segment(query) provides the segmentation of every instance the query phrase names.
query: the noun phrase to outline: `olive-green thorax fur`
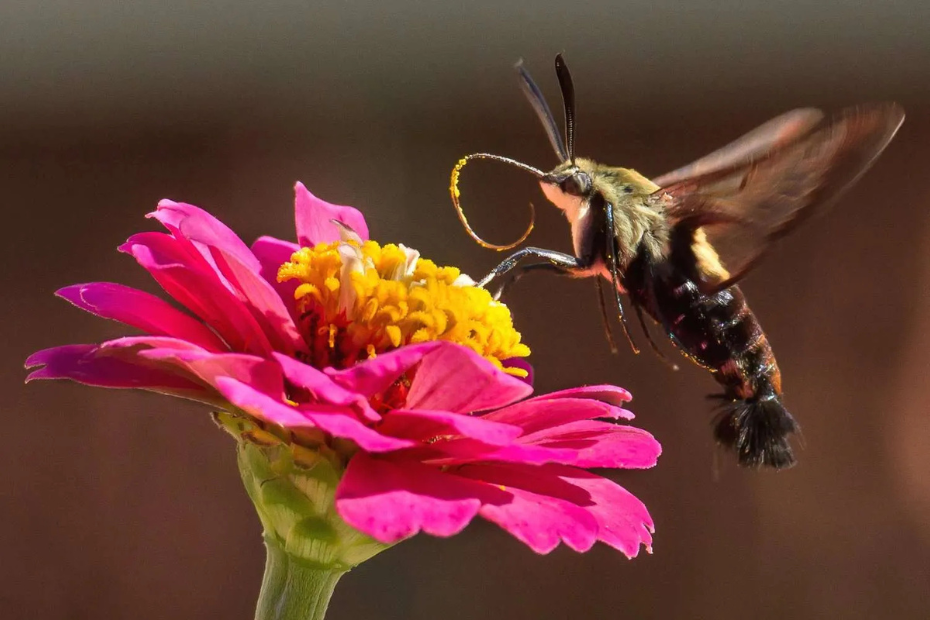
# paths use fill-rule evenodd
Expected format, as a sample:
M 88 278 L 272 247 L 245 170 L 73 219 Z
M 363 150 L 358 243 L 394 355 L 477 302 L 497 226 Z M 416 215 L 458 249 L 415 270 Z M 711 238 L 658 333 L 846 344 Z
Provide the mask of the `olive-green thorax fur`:
M 577 158 L 574 164 L 567 162 L 561 164 L 540 181 L 543 192 L 552 203 L 564 212 L 571 225 L 576 250 L 586 228 L 597 224 L 590 209 L 591 197 L 599 193 L 613 210 L 620 270 L 624 269 L 640 250 L 641 243 L 646 245 L 644 249 L 653 257 L 665 256 L 670 228 L 665 214 L 646 198 L 660 188 L 635 170 L 599 164 L 589 159 Z M 572 178 L 579 178 L 579 173 L 586 175 L 590 180 L 586 187 L 577 187 L 578 183 L 572 184 Z M 580 196 L 566 190 L 582 189 Z M 550 180 L 564 179 L 561 185 Z

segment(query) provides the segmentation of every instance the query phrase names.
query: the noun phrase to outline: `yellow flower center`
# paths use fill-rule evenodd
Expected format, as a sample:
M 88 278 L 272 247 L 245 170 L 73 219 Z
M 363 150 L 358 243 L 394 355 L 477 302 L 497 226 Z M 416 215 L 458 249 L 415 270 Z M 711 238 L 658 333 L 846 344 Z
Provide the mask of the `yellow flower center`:
M 331 366 L 343 368 L 401 346 L 435 340 L 449 341 L 469 347 L 509 374 L 524 377 L 524 369 L 503 367 L 502 360 L 528 356 L 530 351 L 514 328 L 511 313 L 505 305 L 492 299 L 491 295 L 454 267 L 440 267 L 403 245 L 380 245 L 373 241 L 362 242 L 350 232 L 344 232 L 345 240 L 302 248 L 279 268 L 278 282 L 295 280 L 300 283 L 295 292 L 300 328 L 310 351 L 310 364 L 320 367 Z

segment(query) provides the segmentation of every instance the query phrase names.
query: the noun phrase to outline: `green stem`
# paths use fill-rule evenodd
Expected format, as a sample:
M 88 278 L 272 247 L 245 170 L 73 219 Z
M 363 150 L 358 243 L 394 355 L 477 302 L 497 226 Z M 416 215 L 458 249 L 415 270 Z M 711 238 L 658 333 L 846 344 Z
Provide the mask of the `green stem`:
M 345 571 L 320 566 L 287 554 L 272 538 L 266 536 L 265 543 L 267 554 L 265 572 L 255 616 L 255 620 L 323 620 L 336 584 Z

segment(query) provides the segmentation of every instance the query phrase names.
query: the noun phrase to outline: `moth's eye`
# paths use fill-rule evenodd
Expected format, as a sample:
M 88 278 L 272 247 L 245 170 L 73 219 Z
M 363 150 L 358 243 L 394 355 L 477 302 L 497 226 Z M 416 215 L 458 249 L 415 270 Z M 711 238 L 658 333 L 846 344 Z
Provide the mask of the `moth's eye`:
M 627 194 L 629 194 L 633 193 L 634 189 L 631 185 L 624 185 L 623 188 L 623 192 Z
M 578 196 L 586 195 L 591 190 L 591 180 L 588 174 L 582 171 L 578 171 L 565 179 L 560 185 L 560 189 L 564 192 L 571 195 Z

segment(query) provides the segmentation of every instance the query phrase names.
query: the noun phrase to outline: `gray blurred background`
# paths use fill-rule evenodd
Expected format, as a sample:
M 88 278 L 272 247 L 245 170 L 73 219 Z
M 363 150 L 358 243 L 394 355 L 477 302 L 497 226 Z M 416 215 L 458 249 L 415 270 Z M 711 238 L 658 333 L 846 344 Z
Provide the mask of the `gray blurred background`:
M 841 205 L 784 242 L 743 286 L 769 335 L 784 373 L 787 402 L 805 429 L 799 467 L 777 475 L 739 471 L 712 445 L 706 394 L 716 389 L 711 377 L 689 364 L 673 374 L 650 354 L 611 356 L 603 339 L 593 284 L 536 277 L 523 280 L 509 301 L 531 348 L 540 392 L 594 381 L 617 383 L 633 390 L 637 423 L 661 439 L 665 451 L 656 470 L 625 473 L 617 479 L 647 502 L 657 523 L 655 554 L 629 561 L 607 548 L 538 557 L 492 525 L 477 523 L 452 540 L 417 537 L 359 567 L 339 584 L 329 617 L 382 619 L 731 618 L 925 618 L 930 616 L 930 404 L 927 353 L 930 348 L 930 90 L 930 3 L 720 1 L 480 2 L 154 2 L 5 0 L 0 6 L 0 189 L 4 212 L 2 322 L 4 331 L 0 505 L 0 618 L 251 618 L 263 568 L 260 527 L 238 479 L 232 442 L 195 406 L 150 395 L 51 383 L 22 386 L 22 360 L 35 349 L 72 342 L 93 342 L 125 333 L 119 326 L 85 315 L 51 295 L 59 286 L 108 279 L 156 291 L 144 272 L 114 248 L 133 232 L 155 228 L 142 217 L 164 196 L 210 209 L 249 241 L 261 234 L 292 238 L 292 184 L 300 179 L 325 200 L 362 207 L 377 240 L 405 242 L 429 257 L 481 275 L 501 256 L 475 246 L 461 230 L 447 197 L 448 174 L 459 155 L 484 149 L 546 168 L 555 163 L 542 130 L 519 91 L 510 66 L 522 56 L 555 105 L 552 57 L 563 50 L 575 76 L 579 106 L 578 152 L 655 176 L 708 152 L 781 111 L 798 106 L 836 107 L 860 101 L 898 100 L 909 116 L 886 154 Z M 472 222 L 485 236 L 502 243 L 520 234 L 531 199 L 541 208 L 533 245 L 568 250 L 568 228 L 526 175 L 486 163 L 467 168 L 461 185 Z

